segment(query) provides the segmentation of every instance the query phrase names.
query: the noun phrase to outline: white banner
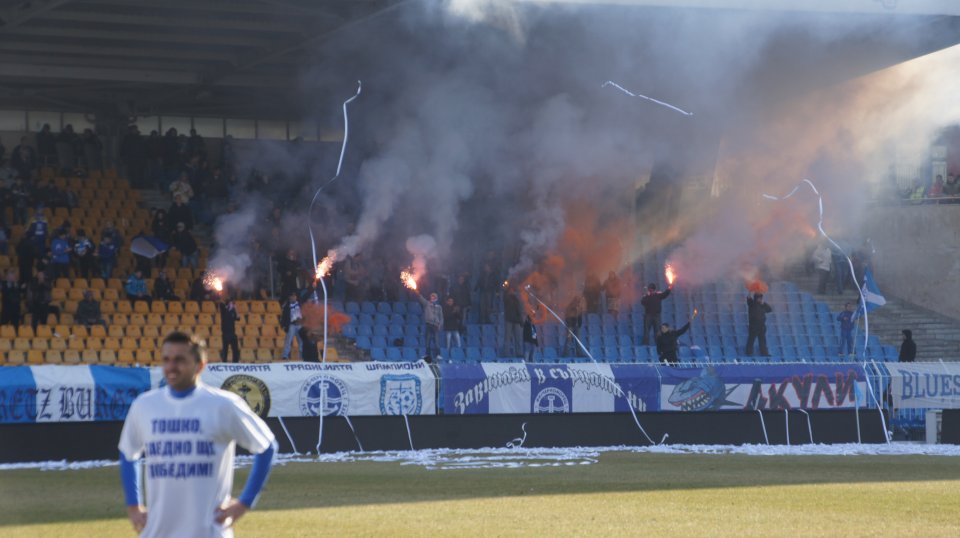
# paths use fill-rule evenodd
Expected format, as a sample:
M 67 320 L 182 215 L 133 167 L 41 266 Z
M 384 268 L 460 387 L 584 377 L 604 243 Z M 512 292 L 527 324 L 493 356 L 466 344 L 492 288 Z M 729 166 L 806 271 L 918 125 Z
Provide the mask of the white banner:
M 256 413 L 263 417 L 319 416 L 321 412 L 325 415 L 431 415 L 436 413 L 436 379 L 427 363 L 421 361 L 410 363 L 376 362 L 319 364 L 299 362 L 287 363 L 251 364 L 210 363 L 200 376 L 204 383 L 233 392 L 241 396 Z
M 36 387 L 36 422 L 56 422 L 93 421 L 95 417 L 95 382 L 89 368 L 83 367 L 52 365 L 32 366 L 31 368 Z
M 938 408 L 945 409 L 960 408 L 960 364 L 952 363 L 899 363 L 887 365 L 891 375 L 892 392 L 895 408 Z

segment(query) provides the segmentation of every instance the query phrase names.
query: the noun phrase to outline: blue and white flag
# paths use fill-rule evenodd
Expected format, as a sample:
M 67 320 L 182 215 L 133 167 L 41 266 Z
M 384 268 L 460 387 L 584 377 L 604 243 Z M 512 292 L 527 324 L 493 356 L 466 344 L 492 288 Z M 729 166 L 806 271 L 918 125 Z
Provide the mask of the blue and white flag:
M 157 237 L 151 236 L 139 235 L 131 241 L 130 249 L 132 253 L 151 259 L 169 250 L 169 245 Z
M 865 272 L 862 290 L 864 301 L 866 305 L 866 311 L 869 312 L 886 304 L 886 300 L 878 288 L 872 274 L 872 271 L 868 268 Z

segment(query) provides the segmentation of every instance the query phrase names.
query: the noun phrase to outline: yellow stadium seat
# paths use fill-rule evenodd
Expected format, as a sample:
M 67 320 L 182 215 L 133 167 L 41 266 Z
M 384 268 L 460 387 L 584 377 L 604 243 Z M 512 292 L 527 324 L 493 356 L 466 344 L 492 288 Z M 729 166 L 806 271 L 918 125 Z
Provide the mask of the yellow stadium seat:
M 53 330 L 51 326 L 45 325 L 41 325 L 37 327 L 36 333 L 36 337 L 39 338 L 49 339 L 53 337 Z
M 121 364 L 133 364 L 135 361 L 134 350 L 126 350 L 122 349 L 117 352 L 117 362 Z
M 132 325 L 142 326 L 146 325 L 146 318 L 144 314 L 135 313 L 129 316 L 129 324 Z
M 167 312 L 170 314 L 181 314 L 184 312 L 183 303 L 179 302 L 171 302 L 167 304 Z
M 134 305 L 134 312 L 146 315 L 151 312 L 149 306 L 146 302 L 141 301 L 137 301 Z
M 109 327 L 107 334 L 111 337 L 116 338 L 122 338 L 125 336 L 125 332 L 123 326 L 118 325 L 114 325 Z
M 106 282 L 101 278 L 94 278 L 90 280 L 90 288 L 102 291 L 106 289 Z
M 83 298 L 83 290 L 76 288 L 70 288 L 66 293 L 66 299 L 73 301 L 80 302 Z M 56 299 L 57 301 L 55 292 L 53 295 L 55 301 Z M 65 290 L 60 290 L 62 296 L 64 291 Z M 59 300 L 64 300 L 63 298 Z
M 90 337 L 101 339 L 107 337 L 106 329 L 101 325 L 92 325 L 89 330 Z
M 94 364 L 99 362 L 99 355 L 98 350 L 85 350 L 81 352 L 81 362 L 87 364 Z
M 118 290 L 110 288 L 102 290 L 102 292 L 104 301 L 112 301 L 114 302 L 119 301 L 120 296 Z
M 279 318 L 280 316 L 276 314 L 267 314 L 263 316 L 263 323 L 269 325 L 279 326 L 280 324 Z
M 120 349 L 135 350 L 139 348 L 139 343 L 137 338 L 129 337 L 125 337 L 121 339 L 120 345 Z
M 71 327 L 71 333 L 74 337 L 85 338 L 89 336 L 89 331 L 85 326 L 81 325 L 76 325 Z
M 165 314 L 167 311 L 166 302 L 159 300 L 154 300 L 151 305 L 150 311 L 154 314 Z
M 214 324 L 213 316 L 210 314 L 199 314 L 197 318 L 197 324 L 203 326 L 213 326 Z
M 217 306 L 214 302 L 209 301 L 205 301 L 201 303 L 201 312 L 212 315 L 218 313 Z
M 72 287 L 69 278 L 58 278 L 55 282 L 55 288 L 60 289 L 66 290 Z
M 0 354 L 4 353 L 13 349 L 13 343 L 14 339 L 0 338 Z
M 6 360 L 7 364 L 11 364 L 15 365 L 20 364 L 24 364 L 26 361 L 26 352 L 22 350 L 14 350 L 6 352 Z
M 278 336 L 277 327 L 273 325 L 268 325 L 264 324 L 259 327 L 260 332 L 260 336 L 265 337 L 269 337 L 273 338 Z
M 133 311 L 131 303 L 128 301 L 124 300 L 122 301 L 118 301 L 116 311 L 123 314 L 131 314 Z
M 187 323 L 181 319 L 181 315 L 169 313 L 163 317 L 163 325 L 168 326 L 175 326 L 179 327 L 182 322 Z M 185 317 L 189 322 L 190 317 Z M 192 324 L 192 321 L 189 323 Z
M 103 341 L 107 339 L 102 339 L 94 336 L 86 339 L 84 344 L 87 350 L 98 351 L 104 347 Z
M 237 313 L 242 316 L 246 314 L 250 311 L 249 308 L 249 301 L 236 301 L 236 307 Z
M 150 350 L 141 350 L 143 349 L 135 351 L 135 358 L 136 362 L 142 365 L 153 363 L 154 359 L 155 352 Z
M 244 337 L 240 343 L 241 349 L 249 349 L 254 350 L 260 348 L 259 343 L 257 337 Z
M 198 325 L 193 327 L 192 328 L 192 332 L 197 336 L 206 340 L 210 339 L 213 333 L 210 326 L 202 326 Z
M 73 364 L 80 363 L 81 359 L 80 356 L 80 352 L 76 350 L 65 350 L 62 355 L 62 359 L 64 363 Z
M 273 362 L 273 351 L 268 349 L 261 349 L 256 350 L 256 356 L 258 362 Z
M 61 338 L 67 338 L 72 332 L 72 325 L 63 323 L 55 325 L 52 331 L 56 334 L 59 334 Z
M 103 340 L 103 349 L 120 350 L 120 340 L 112 337 L 108 337 Z
M 31 325 L 22 325 L 19 329 L 18 333 L 20 338 L 26 338 L 31 339 L 35 337 L 35 333 Z
M 125 329 L 125 337 L 140 338 L 142 335 L 142 331 L 143 327 L 136 325 L 128 325 Z
M 11 340 L 17 338 L 16 330 L 13 326 L 9 325 L 0 326 L 0 339 L 5 340 Z
M 160 336 L 157 340 L 161 340 L 171 333 L 179 330 L 179 325 L 174 325 L 166 324 L 161 327 L 160 332 Z
M 71 289 L 76 288 L 83 290 L 90 288 L 89 282 L 86 278 L 78 277 L 79 278 L 74 278 L 70 287 Z
M 68 312 L 61 313 L 60 323 L 66 325 L 73 325 L 75 321 L 72 313 Z
M 49 344 L 50 338 L 36 338 L 31 340 L 31 349 L 37 350 L 41 350 L 41 351 L 49 349 Z
M 113 364 L 117 363 L 117 359 L 116 352 L 113 350 L 106 349 L 99 352 L 99 362 L 103 364 Z
M 76 351 L 83 351 L 86 347 L 86 338 L 73 338 L 68 341 L 68 349 Z
M 62 302 L 66 300 L 68 296 L 67 290 L 60 288 L 55 288 L 51 290 L 51 297 L 54 302 Z M 70 294 L 72 297 L 74 291 L 78 291 L 70 289 Z M 80 294 L 80 298 L 82 298 L 82 291 Z
M 38 350 L 29 350 L 27 353 L 27 362 L 30 364 L 43 364 L 45 361 L 45 352 Z
M 256 352 L 252 349 L 241 349 L 241 354 L 240 358 L 241 362 L 247 363 L 252 362 L 256 362 Z
M 105 300 L 101 302 L 101 313 L 105 315 L 114 314 L 116 311 L 116 301 L 109 300 Z
M 160 322 L 154 324 L 152 320 L 148 320 L 148 324 L 143 327 L 142 333 L 142 337 L 149 338 L 157 338 L 160 336 L 159 331 L 161 324 Z
M 31 349 L 31 339 L 25 338 L 15 338 L 13 349 L 25 351 Z
M 159 326 L 163 324 L 164 316 L 157 313 L 153 313 L 146 316 L 147 321 L 146 326 Z
M 267 312 L 266 311 L 265 305 L 263 301 L 248 301 L 248 311 L 251 313 L 263 314 Z
M 195 301 L 186 301 L 184 304 L 184 312 L 192 314 L 199 314 L 200 312 L 199 304 Z
M 49 349 L 57 351 L 63 351 L 67 349 L 67 339 L 61 338 L 54 338 L 49 340 Z
M 49 350 L 44 352 L 44 362 L 50 364 L 50 363 L 55 364 L 62 363 L 62 356 L 61 351 Z

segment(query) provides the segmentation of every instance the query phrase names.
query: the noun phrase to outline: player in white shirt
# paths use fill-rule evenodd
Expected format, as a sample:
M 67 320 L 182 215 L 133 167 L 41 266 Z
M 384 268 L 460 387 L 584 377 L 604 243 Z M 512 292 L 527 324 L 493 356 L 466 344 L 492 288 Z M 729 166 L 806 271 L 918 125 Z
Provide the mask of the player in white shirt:
M 237 395 L 201 384 L 199 377 L 206 363 L 205 351 L 199 342 L 186 333 L 174 332 L 165 338 L 162 348 L 163 374 L 168 386 L 142 393 L 130 406 L 119 442 L 121 474 L 129 517 L 136 531 L 144 537 L 208 538 L 233 536 L 231 526 L 253 506 L 268 475 L 277 447 L 275 437 L 264 422 Z M 237 443 L 256 457 L 243 493 L 236 499 L 230 496 L 233 480 L 235 447 Z M 135 461 L 141 457 L 145 458 L 147 506 L 140 501 L 139 466 Z

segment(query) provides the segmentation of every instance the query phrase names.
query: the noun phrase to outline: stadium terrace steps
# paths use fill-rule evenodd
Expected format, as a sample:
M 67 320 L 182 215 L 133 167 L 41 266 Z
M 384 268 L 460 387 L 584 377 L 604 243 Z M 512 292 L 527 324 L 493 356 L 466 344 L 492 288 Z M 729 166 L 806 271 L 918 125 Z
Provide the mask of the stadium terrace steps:
M 884 344 L 899 346 L 902 339 L 901 330 L 906 329 L 912 330 L 914 339 L 917 343 L 917 361 L 953 361 L 960 360 L 960 321 L 942 315 L 901 299 L 886 295 L 887 304 L 883 307 L 870 312 L 869 318 L 871 335 L 877 335 Z M 859 300 L 855 290 L 849 289 L 842 295 L 831 293 L 823 295 L 817 293 L 817 277 L 799 273 L 791 276 L 794 281 L 806 291 L 812 294 L 817 300 L 828 304 L 832 312 L 840 312 L 845 302 Z M 828 288 L 833 288 L 832 280 Z

